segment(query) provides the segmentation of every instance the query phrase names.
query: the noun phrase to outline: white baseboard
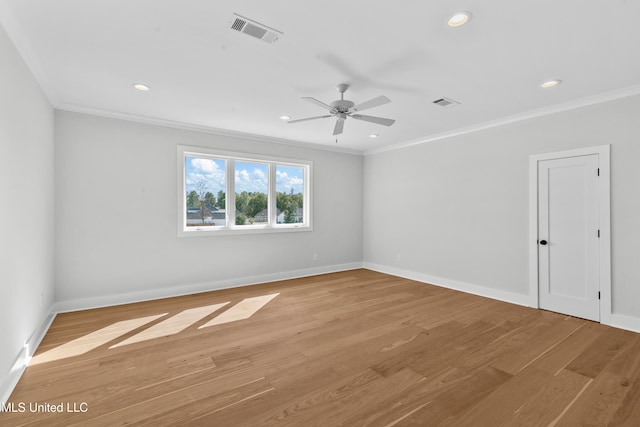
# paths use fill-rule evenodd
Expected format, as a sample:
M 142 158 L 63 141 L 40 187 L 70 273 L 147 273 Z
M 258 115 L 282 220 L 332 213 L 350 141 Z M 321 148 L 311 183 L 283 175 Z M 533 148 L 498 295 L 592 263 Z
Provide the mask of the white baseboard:
M 5 404 L 9 399 L 18 382 L 25 370 L 31 358 L 49 329 L 56 316 L 52 309 L 32 334 L 25 345 L 18 354 L 9 372 L 0 384 L 0 404 Z
M 633 317 L 625 315 L 612 313 L 609 320 L 608 325 L 614 327 L 627 330 L 638 333 L 640 333 L 640 318 Z
M 365 262 L 362 267 L 372 270 L 413 280 L 438 286 L 459 291 L 489 298 L 524 306 L 530 306 L 530 295 L 513 293 L 508 291 L 501 290 L 449 279 L 438 277 L 416 272 L 383 265 Z
M 416 272 L 378 264 L 363 262 L 363 268 L 422 282 L 464 292 L 524 306 L 531 306 L 530 295 L 519 294 L 448 279 L 428 275 Z M 640 318 L 619 314 L 612 313 L 608 321 L 604 321 L 600 322 L 605 325 L 634 332 L 640 333 Z
M 105 307 L 125 304 L 193 294 L 271 282 L 285 280 L 362 268 L 362 262 L 350 263 L 296 270 L 252 276 L 247 276 L 224 280 L 198 283 L 159 289 L 117 294 L 61 301 L 55 303 L 54 310 L 58 313 Z

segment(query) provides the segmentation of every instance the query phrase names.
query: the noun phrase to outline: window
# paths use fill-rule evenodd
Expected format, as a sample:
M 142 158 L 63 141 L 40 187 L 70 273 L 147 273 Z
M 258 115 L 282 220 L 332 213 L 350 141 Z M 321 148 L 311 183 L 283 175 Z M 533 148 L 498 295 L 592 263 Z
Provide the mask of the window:
M 269 164 L 236 161 L 234 162 L 235 170 L 235 201 L 236 209 L 235 224 L 239 226 L 250 225 L 262 225 L 269 224 L 268 206 L 269 182 Z
M 190 156 L 185 156 L 184 166 L 185 180 L 184 185 L 185 201 L 184 205 L 185 211 L 184 227 L 217 226 L 226 226 L 226 181 L 226 172 L 227 164 L 226 160 L 200 156 Z
M 277 222 L 281 224 L 304 223 L 304 201 L 305 197 L 304 184 L 304 167 L 294 166 L 276 165 L 276 190 Z
M 178 146 L 178 236 L 209 235 L 216 234 L 295 231 L 307 231 L 312 229 L 311 218 L 311 162 L 223 152 L 201 148 Z

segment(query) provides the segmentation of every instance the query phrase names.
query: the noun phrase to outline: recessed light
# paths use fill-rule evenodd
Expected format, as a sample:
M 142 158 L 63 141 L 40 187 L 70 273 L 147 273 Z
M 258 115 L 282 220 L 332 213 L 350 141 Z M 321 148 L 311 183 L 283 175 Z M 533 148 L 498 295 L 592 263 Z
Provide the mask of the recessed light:
M 140 83 L 137 83 L 133 85 L 134 88 L 140 91 L 149 91 L 150 89 L 150 87 L 144 84 Z
M 281 117 L 280 115 L 280 119 L 284 121 L 290 120 L 291 117 L 286 115 L 282 115 Z
M 557 79 L 553 79 L 555 80 L 550 80 L 545 82 L 540 85 L 543 88 L 549 88 L 554 87 L 561 83 L 561 80 Z
M 450 17 L 447 22 L 447 25 L 452 28 L 456 28 L 461 26 L 465 24 L 470 20 L 471 20 L 472 16 L 471 12 L 465 11 L 461 12 L 459 12 Z
M 379 135 L 377 134 L 370 134 L 369 137 L 370 138 L 374 139 L 379 137 Z

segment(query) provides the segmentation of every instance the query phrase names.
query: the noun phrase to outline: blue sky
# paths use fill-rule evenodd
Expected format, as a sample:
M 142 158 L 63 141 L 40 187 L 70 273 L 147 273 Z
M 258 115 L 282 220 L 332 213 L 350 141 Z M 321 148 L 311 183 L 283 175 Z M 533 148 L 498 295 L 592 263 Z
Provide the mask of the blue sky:
M 276 192 L 282 192 L 289 193 L 293 187 L 293 193 L 304 193 L 304 169 L 300 167 L 291 167 L 279 165 L 276 168 Z
M 199 158 L 187 157 L 185 163 L 186 191 L 189 192 L 194 189 L 196 184 L 201 181 L 205 183 L 209 191 L 216 195 L 220 190 L 225 191 L 225 183 L 226 177 L 224 160 L 218 160 Z M 268 168 L 266 164 L 235 161 L 235 172 L 236 192 L 268 192 Z M 293 187 L 293 193 L 302 193 L 304 185 L 304 169 L 300 167 L 295 167 L 276 165 L 276 191 L 289 193 Z

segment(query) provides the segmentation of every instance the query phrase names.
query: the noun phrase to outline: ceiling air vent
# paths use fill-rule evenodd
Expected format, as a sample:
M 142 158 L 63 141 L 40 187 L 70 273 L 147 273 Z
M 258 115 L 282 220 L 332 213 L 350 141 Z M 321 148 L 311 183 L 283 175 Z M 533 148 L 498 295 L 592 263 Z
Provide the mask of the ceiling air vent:
M 248 35 L 268 43 L 275 43 L 283 33 L 279 31 L 234 13 L 229 24 L 231 29 Z
M 434 101 L 433 102 L 433 103 L 442 107 L 452 107 L 458 105 L 460 105 L 460 102 L 447 98 L 441 98 Z

